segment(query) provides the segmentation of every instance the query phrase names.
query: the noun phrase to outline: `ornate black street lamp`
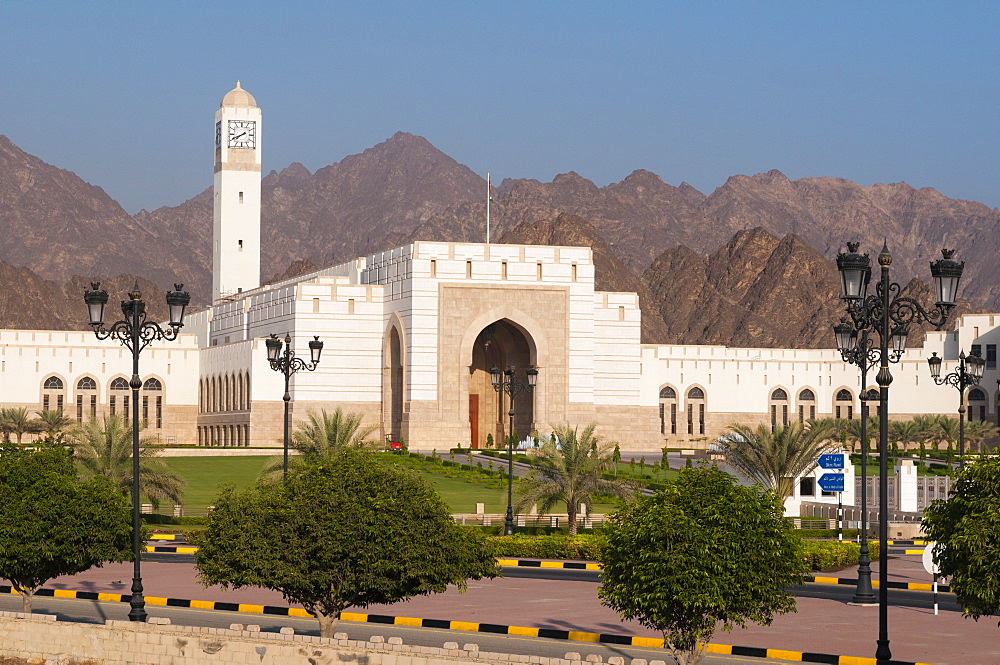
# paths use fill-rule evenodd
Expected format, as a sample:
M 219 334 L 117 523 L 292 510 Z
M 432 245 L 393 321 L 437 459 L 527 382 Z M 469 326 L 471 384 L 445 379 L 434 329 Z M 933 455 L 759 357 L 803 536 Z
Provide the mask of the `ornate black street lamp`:
M 504 535 L 514 535 L 514 527 L 512 505 L 513 446 L 514 442 L 514 402 L 516 397 L 526 390 L 531 393 L 536 385 L 538 372 L 534 366 L 530 366 L 526 371 L 527 377 L 527 384 L 516 380 L 514 365 L 510 365 L 505 371 L 495 367 L 490 370 L 492 384 L 495 391 L 499 393 L 506 393 L 510 398 L 509 418 L 510 428 L 508 434 L 508 500 L 504 531 Z
M 966 388 L 973 386 L 977 386 L 982 378 L 985 367 L 985 360 L 974 352 L 967 357 L 963 351 L 959 356 L 959 369 L 941 377 L 942 359 L 934 352 L 928 360 L 931 376 L 937 385 L 949 384 L 958 389 L 960 397 L 959 408 L 959 467 L 964 467 L 964 444 L 965 404 Z
M 284 406 L 283 443 L 284 448 L 283 471 L 283 479 L 287 479 L 288 467 L 289 437 L 290 424 L 289 415 L 289 408 L 291 397 L 289 389 L 290 377 L 296 372 L 302 370 L 314 371 L 318 365 L 323 347 L 323 343 L 317 335 L 308 343 L 311 363 L 294 356 L 291 337 L 287 334 L 283 341 L 272 333 L 265 343 L 269 362 L 271 369 L 282 373 L 284 377 L 284 393 L 283 398 Z
M 876 603 L 876 599 L 871 582 L 870 554 L 868 540 L 867 460 L 868 456 L 867 415 L 868 407 L 865 403 L 861 409 L 860 424 L 860 435 L 862 447 L 861 502 L 862 515 L 861 522 L 861 537 L 857 588 L 851 603 L 858 605 L 872 605 Z M 861 401 L 868 402 L 870 396 L 867 390 L 867 375 L 869 370 L 876 366 L 880 359 L 879 350 L 874 347 L 874 341 L 870 336 L 867 327 L 859 330 L 845 320 L 833 327 L 838 348 L 844 361 L 859 367 L 861 374 Z M 889 362 L 899 362 L 903 351 L 901 346 L 897 348 L 894 337 L 893 350 L 889 358 Z M 905 345 L 905 333 L 900 344 Z
M 101 290 L 98 282 L 91 284 L 91 290 L 85 293 L 84 299 L 88 309 L 89 322 L 99 340 L 113 338 L 132 351 L 133 369 L 129 385 L 132 391 L 132 515 L 134 564 L 129 617 L 130 621 L 145 622 L 147 618 L 141 576 L 140 527 L 139 438 L 139 390 L 142 385 L 139 373 L 139 356 L 142 350 L 155 340 L 172 341 L 176 339 L 182 326 L 186 307 L 190 301 L 189 293 L 181 291 L 183 284 L 174 284 L 175 290 L 165 294 L 169 313 L 169 328 L 165 329 L 158 324 L 147 320 L 146 306 L 137 282 L 128 294 L 128 300 L 120 302 L 124 318 L 105 328 L 103 323 L 104 309 L 109 299 L 107 291 Z
M 838 254 L 837 263 L 842 279 L 842 297 L 854 329 L 877 334 L 879 338 L 879 371 L 876 377 L 879 387 L 879 455 L 880 459 L 879 516 L 880 561 L 879 580 L 879 633 L 875 657 L 879 665 L 888 665 L 891 658 L 887 628 L 888 510 L 888 397 L 892 376 L 889 370 L 891 344 L 894 354 L 903 352 L 909 323 L 927 322 L 939 329 L 946 323 L 955 301 L 964 264 L 951 260 L 955 250 L 942 250 L 943 257 L 930 265 L 937 300 L 934 310 L 927 311 L 914 299 L 900 295 L 900 285 L 889 280 L 889 267 L 893 260 L 885 242 L 878 257 L 881 273 L 874 296 L 867 293 L 871 274 L 871 263 L 867 254 L 862 256 L 857 253 L 859 243 L 849 242 L 848 253 Z

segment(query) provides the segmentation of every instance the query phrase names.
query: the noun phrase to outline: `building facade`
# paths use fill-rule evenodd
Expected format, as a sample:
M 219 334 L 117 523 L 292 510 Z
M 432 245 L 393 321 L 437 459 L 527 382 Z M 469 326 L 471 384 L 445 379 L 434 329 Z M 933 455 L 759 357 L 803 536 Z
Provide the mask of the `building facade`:
M 312 409 L 357 411 L 384 436 L 421 448 L 482 447 L 508 435 L 510 403 L 493 389 L 488 370 L 513 366 L 522 382 L 528 367 L 538 368 L 537 388 L 516 397 L 513 428 L 520 438 L 556 425 L 598 423 L 602 436 L 620 442 L 623 450 L 658 451 L 661 447 L 706 448 L 734 422 L 779 424 L 825 417 L 857 418 L 862 408 L 859 371 L 832 349 L 746 349 L 707 345 L 641 345 L 637 294 L 596 291 L 591 248 L 467 243 L 417 242 L 274 284 L 260 284 L 260 214 L 261 112 L 253 97 L 238 85 L 224 97 L 215 117 L 215 153 L 213 306 L 190 316 L 178 342 L 152 344 L 142 355 L 143 388 L 139 403 L 130 405 L 127 383 L 131 360 L 123 347 L 82 332 L 0 330 L 0 406 L 61 410 L 76 421 L 139 410 L 150 432 L 164 443 L 222 447 L 281 446 L 284 378 L 267 363 L 264 341 L 269 335 L 289 336 L 300 355 L 308 355 L 307 343 L 317 335 L 325 344 L 319 368 L 294 374 L 291 387 L 293 418 L 301 419 Z M 908 350 L 901 363 L 892 365 L 891 418 L 907 418 L 926 413 L 955 414 L 959 402 L 954 388 L 933 384 L 925 361 L 933 351 L 946 360 L 942 372 L 953 371 L 960 351 L 979 350 L 988 363 L 982 383 L 970 392 L 968 418 L 998 422 L 996 348 L 1000 341 L 1000 314 L 963 316 L 954 332 L 929 333 L 923 347 Z

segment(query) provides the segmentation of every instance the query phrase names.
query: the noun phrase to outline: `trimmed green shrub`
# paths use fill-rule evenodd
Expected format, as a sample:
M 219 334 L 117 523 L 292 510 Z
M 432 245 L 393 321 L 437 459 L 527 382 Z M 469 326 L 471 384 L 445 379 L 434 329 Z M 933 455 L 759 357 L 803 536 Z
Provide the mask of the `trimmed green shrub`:
M 174 517 L 169 515 L 153 514 L 144 514 L 140 516 L 143 523 L 161 525 L 204 525 L 208 523 L 208 516 L 192 516 Z
M 571 536 L 565 535 L 537 536 L 516 535 L 512 536 L 490 538 L 496 557 L 592 560 L 597 560 L 599 552 L 607 540 L 601 535 L 583 535 Z
M 600 552 L 606 541 L 602 534 L 582 534 L 572 537 L 563 534 L 532 536 L 519 534 L 507 537 L 496 536 L 497 527 L 473 527 L 466 528 L 479 529 L 493 536 L 490 540 L 495 556 L 502 558 L 527 558 L 581 560 L 598 560 Z M 861 546 L 852 541 L 815 541 L 803 540 L 803 558 L 807 568 L 812 572 L 832 571 L 857 564 Z M 869 541 L 870 558 L 874 561 L 878 559 L 879 545 L 878 541 Z
M 839 569 L 856 564 L 860 553 L 860 544 L 848 541 L 803 541 L 803 557 L 807 567 L 812 571 L 827 571 Z M 869 542 L 869 555 L 872 560 L 878 559 L 879 553 L 879 542 Z

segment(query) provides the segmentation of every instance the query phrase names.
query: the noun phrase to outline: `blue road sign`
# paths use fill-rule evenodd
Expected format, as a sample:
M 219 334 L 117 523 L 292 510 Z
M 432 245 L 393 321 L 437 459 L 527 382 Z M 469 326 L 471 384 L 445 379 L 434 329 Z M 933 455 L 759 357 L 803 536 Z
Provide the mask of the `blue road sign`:
M 824 473 L 818 480 L 821 490 L 829 492 L 844 492 L 844 473 Z
M 821 454 L 818 461 L 820 467 L 824 469 L 841 469 L 845 468 L 845 456 L 842 452 L 838 454 Z

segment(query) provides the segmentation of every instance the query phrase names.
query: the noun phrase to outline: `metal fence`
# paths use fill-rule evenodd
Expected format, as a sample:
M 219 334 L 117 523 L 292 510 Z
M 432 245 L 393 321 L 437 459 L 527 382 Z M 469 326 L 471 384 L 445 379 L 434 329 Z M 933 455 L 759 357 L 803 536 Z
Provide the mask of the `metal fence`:
M 917 476 L 916 480 L 917 486 L 917 507 L 919 511 L 926 509 L 934 501 L 940 499 L 946 499 L 951 488 L 952 478 L 948 476 Z M 888 480 L 888 502 L 890 510 L 897 510 L 899 506 L 899 499 L 898 476 L 891 476 Z M 873 505 L 877 504 L 879 487 L 879 479 L 875 477 L 869 477 L 867 487 L 869 502 Z M 855 477 L 855 498 L 860 502 L 861 490 L 861 478 Z
M 545 515 L 515 515 L 515 524 L 519 527 L 545 527 L 558 528 L 568 525 L 568 514 L 547 514 Z M 505 514 L 500 513 L 494 514 L 454 514 L 453 517 L 457 524 L 463 525 L 486 526 L 502 526 L 505 521 Z M 601 526 L 606 521 L 606 516 L 602 514 L 578 515 L 577 520 L 577 527 L 583 529 L 588 529 Z
M 832 521 L 836 520 L 838 508 L 837 504 L 809 502 L 802 502 L 800 506 L 800 517 L 805 518 L 821 518 Z M 922 512 L 906 512 L 890 509 L 888 513 L 888 522 L 920 522 L 922 518 Z M 846 523 L 860 525 L 862 517 L 862 510 L 857 507 L 844 505 L 843 510 L 843 518 Z M 878 524 L 879 516 L 876 498 L 869 510 L 867 519 L 869 526 Z M 858 528 L 856 525 L 848 528 Z

